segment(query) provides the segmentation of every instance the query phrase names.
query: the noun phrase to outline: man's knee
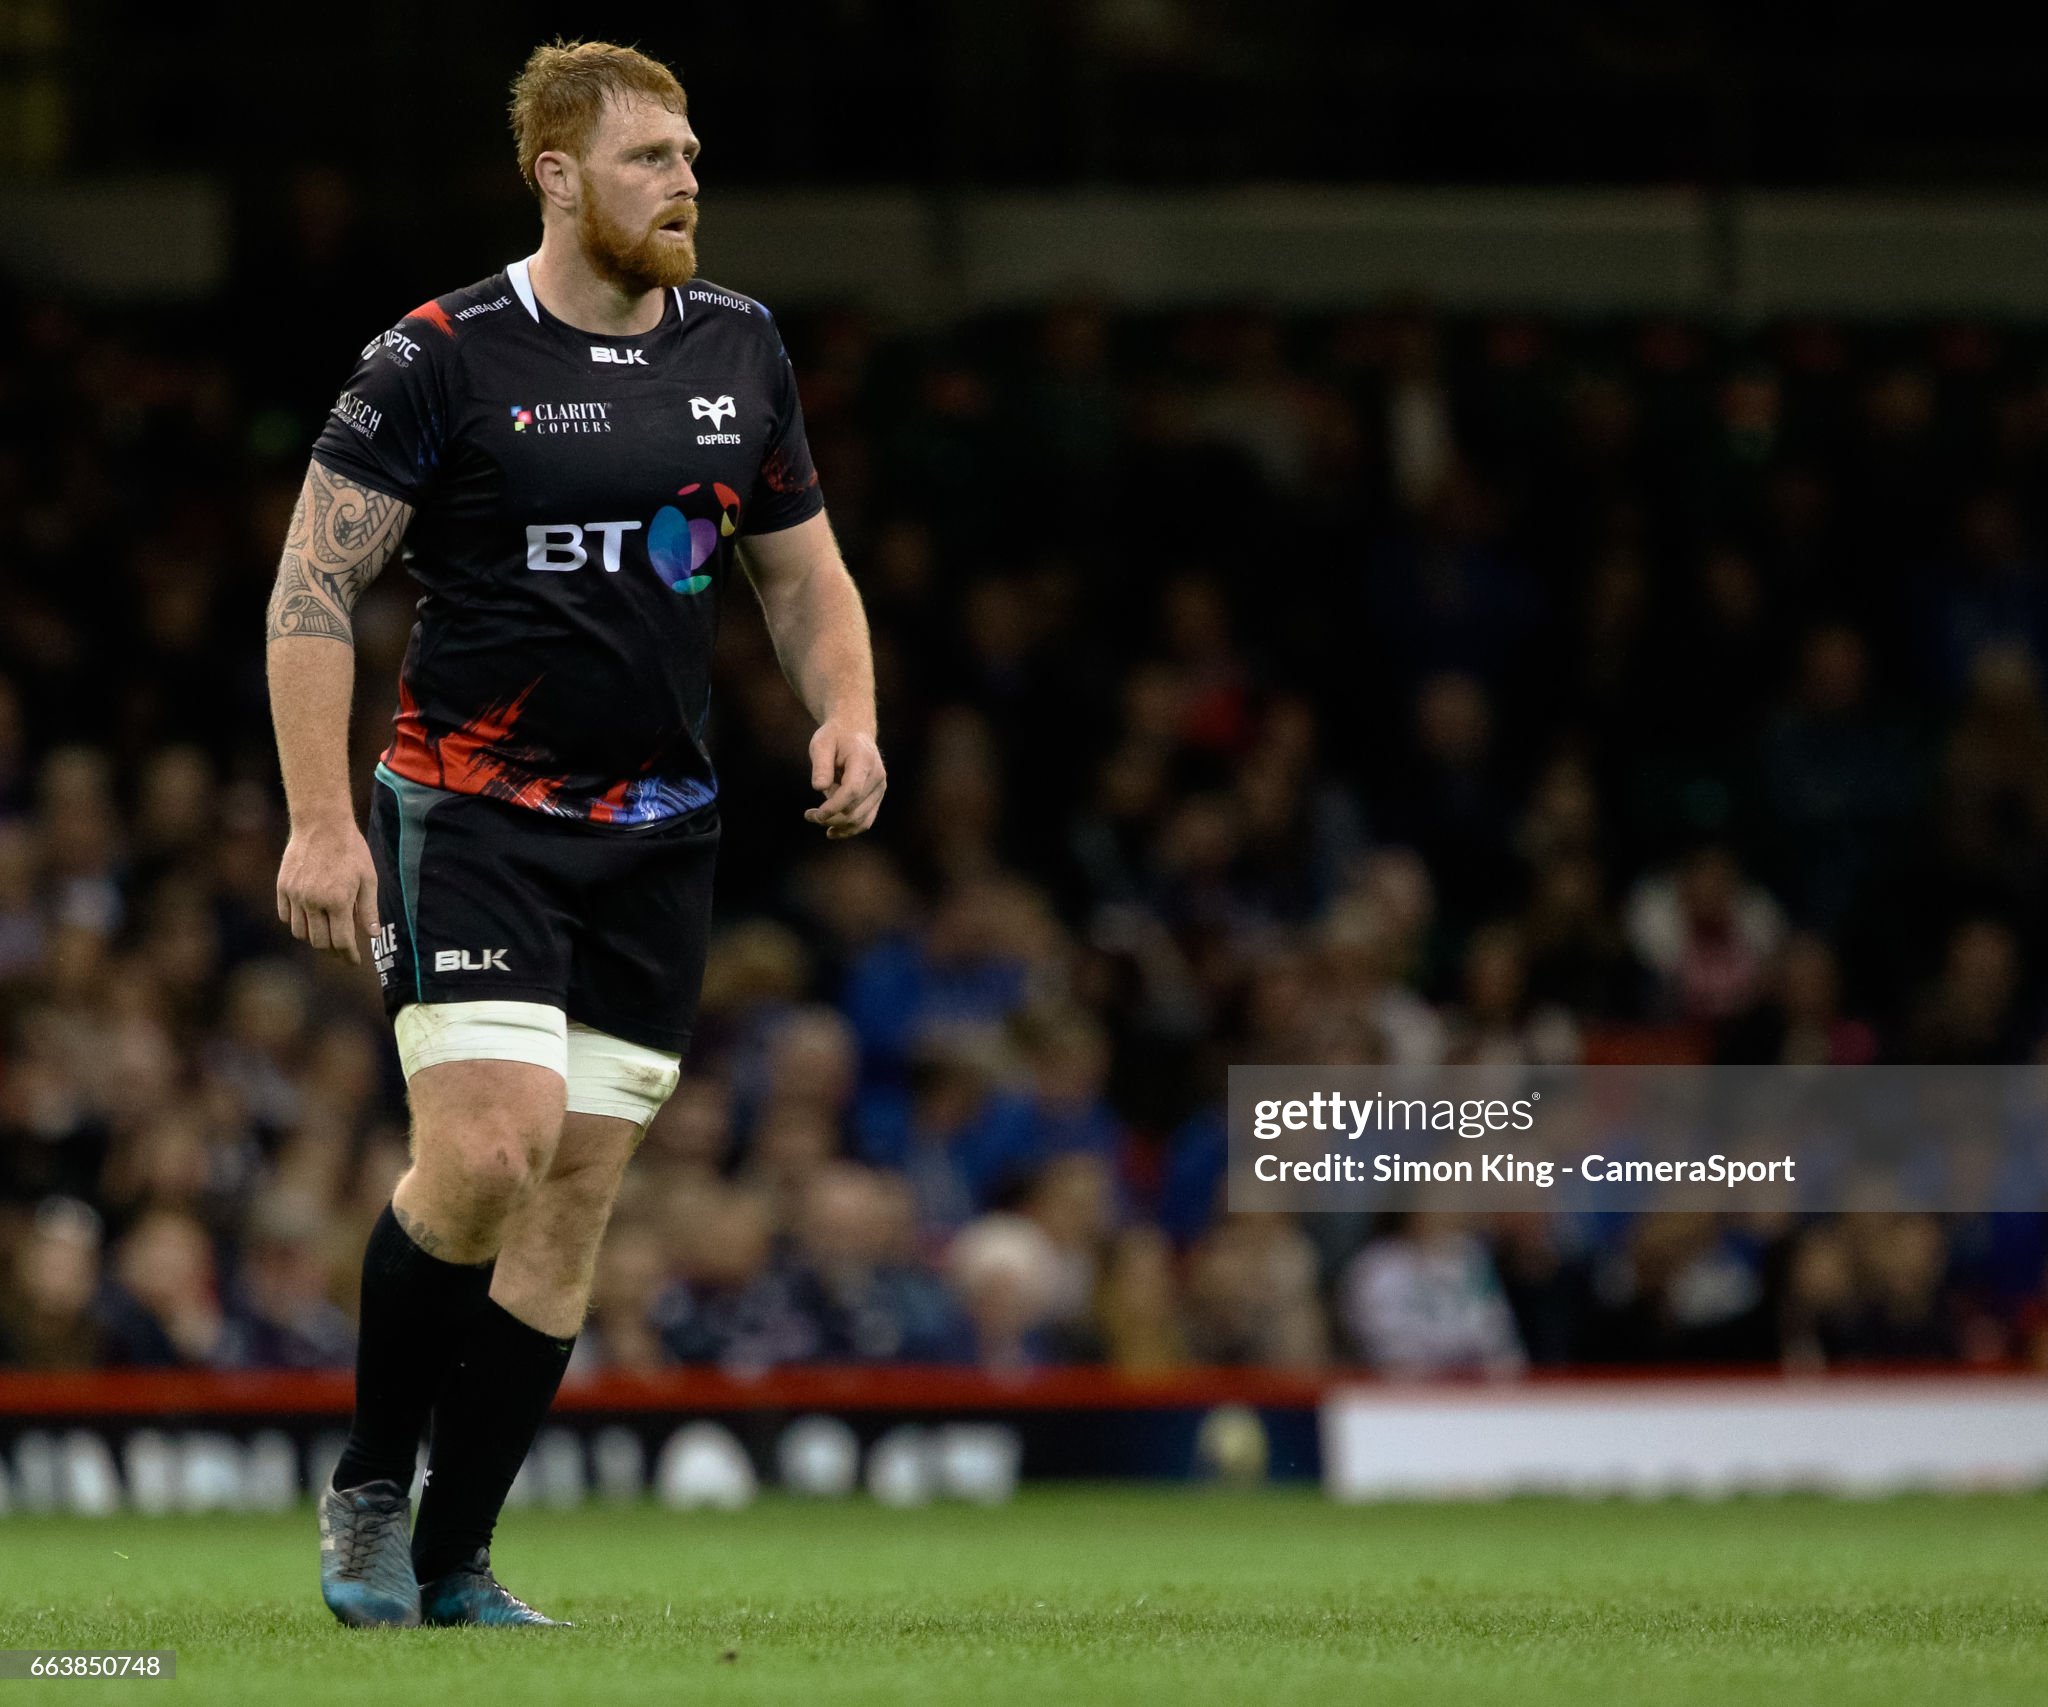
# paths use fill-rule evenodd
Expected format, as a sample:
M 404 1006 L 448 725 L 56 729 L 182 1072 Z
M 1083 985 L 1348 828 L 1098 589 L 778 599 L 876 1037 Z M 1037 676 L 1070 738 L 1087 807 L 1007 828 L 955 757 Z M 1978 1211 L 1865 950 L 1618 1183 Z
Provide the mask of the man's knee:
M 614 1121 L 592 1122 L 577 1117 L 575 1130 L 566 1131 L 550 1166 L 539 1184 L 539 1192 L 549 1201 L 549 1220 L 569 1229 L 601 1231 L 608 1218 L 638 1135 L 632 1129 Z M 617 1129 L 594 1137 L 588 1128 L 593 1125 Z
M 440 1194 L 452 1196 L 486 1219 L 496 1219 L 511 1209 L 549 1170 L 562 1130 L 565 1085 L 559 1074 L 525 1063 L 490 1060 L 467 1060 L 435 1065 L 416 1072 L 411 1081 L 414 1167 L 434 1181 Z
M 481 1206 L 510 1209 L 545 1172 L 554 1135 L 542 1122 L 484 1114 L 449 1122 L 421 1123 L 415 1133 L 421 1164 L 459 1190 L 465 1198 Z
M 572 1114 L 551 1165 L 505 1223 L 491 1295 L 520 1319 L 555 1333 L 573 1333 L 586 1306 L 597 1255 L 638 1131 L 632 1123 Z
M 537 1187 L 547 1204 L 546 1220 L 551 1230 L 580 1234 L 595 1227 L 599 1229 L 608 1217 L 620 1176 L 597 1163 L 587 1163 L 550 1171 Z

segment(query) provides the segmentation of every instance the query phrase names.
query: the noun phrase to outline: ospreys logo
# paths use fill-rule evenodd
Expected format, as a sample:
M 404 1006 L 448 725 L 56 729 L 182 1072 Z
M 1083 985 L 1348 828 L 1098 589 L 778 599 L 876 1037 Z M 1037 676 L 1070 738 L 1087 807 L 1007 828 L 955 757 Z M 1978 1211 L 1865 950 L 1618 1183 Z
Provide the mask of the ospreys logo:
M 718 430 L 722 421 L 734 419 L 737 413 L 735 399 L 727 393 L 711 400 L 697 395 L 691 398 L 692 418 L 709 422 L 712 431 L 698 435 L 696 442 L 700 445 L 721 444 L 741 444 L 741 436 L 735 432 L 723 432 Z

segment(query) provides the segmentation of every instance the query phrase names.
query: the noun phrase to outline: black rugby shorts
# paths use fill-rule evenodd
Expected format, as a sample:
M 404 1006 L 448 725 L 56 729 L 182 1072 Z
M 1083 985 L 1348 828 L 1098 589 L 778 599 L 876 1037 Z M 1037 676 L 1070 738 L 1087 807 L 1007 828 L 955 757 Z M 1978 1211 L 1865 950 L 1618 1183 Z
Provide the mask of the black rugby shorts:
M 399 777 L 379 765 L 367 834 L 377 871 L 379 933 L 373 947 L 388 1014 L 415 1002 L 530 1001 L 558 1007 L 569 1019 L 645 1047 L 682 1054 L 695 1024 L 710 929 L 712 877 L 720 831 L 716 805 L 674 820 L 624 827 L 558 817 L 484 796 L 448 792 Z

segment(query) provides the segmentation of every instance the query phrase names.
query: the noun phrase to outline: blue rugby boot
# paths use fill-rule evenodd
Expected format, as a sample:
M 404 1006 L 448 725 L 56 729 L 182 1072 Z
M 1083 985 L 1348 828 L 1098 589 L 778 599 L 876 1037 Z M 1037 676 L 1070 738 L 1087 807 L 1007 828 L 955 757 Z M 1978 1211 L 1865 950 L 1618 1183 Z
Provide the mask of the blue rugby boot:
M 326 1489 L 319 1503 L 322 1599 L 340 1622 L 353 1627 L 416 1627 L 421 1621 L 420 1597 L 410 1553 L 410 1501 L 394 1482 L 380 1479 L 348 1490 Z
M 548 1618 L 517 1598 L 499 1583 L 490 1569 L 489 1549 L 480 1549 L 469 1564 L 455 1569 L 419 1588 L 421 1621 L 430 1626 L 521 1626 L 571 1628 L 571 1622 Z

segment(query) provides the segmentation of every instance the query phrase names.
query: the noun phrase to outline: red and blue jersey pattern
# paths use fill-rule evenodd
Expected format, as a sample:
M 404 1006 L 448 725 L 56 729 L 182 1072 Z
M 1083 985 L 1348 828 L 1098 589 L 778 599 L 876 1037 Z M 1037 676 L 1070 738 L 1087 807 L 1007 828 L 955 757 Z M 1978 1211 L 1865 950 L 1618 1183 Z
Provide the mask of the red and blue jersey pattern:
M 550 815 L 624 826 L 672 820 L 712 804 L 718 784 L 707 750 L 711 663 L 720 607 L 742 538 L 799 525 L 824 508 L 792 372 L 772 316 L 758 302 L 702 281 L 665 293 L 661 323 L 637 338 L 594 335 L 561 323 L 535 298 L 524 261 L 473 286 L 423 304 L 369 343 L 314 447 L 314 458 L 336 475 L 410 504 L 405 559 L 423 594 L 402 670 L 393 740 L 382 761 L 394 774 L 428 786 L 494 798 Z

